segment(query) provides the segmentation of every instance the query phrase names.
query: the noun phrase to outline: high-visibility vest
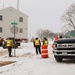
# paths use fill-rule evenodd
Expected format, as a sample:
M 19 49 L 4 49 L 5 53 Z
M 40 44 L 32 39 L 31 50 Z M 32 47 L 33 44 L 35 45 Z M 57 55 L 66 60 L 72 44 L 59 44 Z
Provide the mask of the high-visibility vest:
M 55 38 L 55 42 L 56 41 L 59 39 L 57 35 Z
M 40 45 L 40 44 L 39 40 L 35 40 L 35 45 Z
M 7 46 L 12 46 L 12 40 L 7 40 Z
M 44 43 L 44 45 L 48 45 L 48 41 L 45 40 Z

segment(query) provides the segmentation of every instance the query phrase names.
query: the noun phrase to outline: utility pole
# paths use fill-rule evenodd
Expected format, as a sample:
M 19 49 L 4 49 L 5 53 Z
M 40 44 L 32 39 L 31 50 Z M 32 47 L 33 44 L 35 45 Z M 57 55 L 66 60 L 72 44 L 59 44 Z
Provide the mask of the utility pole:
M 4 8 L 4 1 L 3 3 L 3 10 Z
M 19 10 L 19 0 L 17 0 L 17 10 Z

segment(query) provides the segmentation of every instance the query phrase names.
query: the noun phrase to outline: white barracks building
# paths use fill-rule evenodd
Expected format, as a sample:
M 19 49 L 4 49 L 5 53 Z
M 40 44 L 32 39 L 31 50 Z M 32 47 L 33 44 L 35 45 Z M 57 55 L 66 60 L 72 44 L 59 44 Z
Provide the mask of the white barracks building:
M 1 9 L 0 12 L 0 37 L 5 38 L 5 39 L 9 37 L 14 37 L 14 32 L 15 34 L 15 38 L 18 38 L 23 39 L 27 41 L 28 41 L 28 16 L 25 14 L 12 7 L 8 7 L 8 8 Z M 14 24 L 11 23 L 15 23 L 14 22 L 18 24 L 15 24 L 15 26 L 14 28 Z

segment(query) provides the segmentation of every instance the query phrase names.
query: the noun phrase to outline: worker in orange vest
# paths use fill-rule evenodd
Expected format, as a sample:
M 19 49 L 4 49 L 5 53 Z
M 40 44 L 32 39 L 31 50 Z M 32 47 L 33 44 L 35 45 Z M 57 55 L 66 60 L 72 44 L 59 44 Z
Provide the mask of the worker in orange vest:
M 11 39 L 8 38 L 6 41 L 6 45 L 8 49 L 9 55 L 9 57 L 12 57 L 12 55 L 11 55 L 13 43 Z
M 59 39 L 57 35 L 55 38 L 55 42 L 56 41 Z
M 41 43 L 39 39 L 36 37 L 36 38 L 33 43 L 34 43 L 35 51 L 36 49 L 36 54 L 39 54 L 37 53 L 41 54 L 41 50 L 40 46 L 41 48 Z

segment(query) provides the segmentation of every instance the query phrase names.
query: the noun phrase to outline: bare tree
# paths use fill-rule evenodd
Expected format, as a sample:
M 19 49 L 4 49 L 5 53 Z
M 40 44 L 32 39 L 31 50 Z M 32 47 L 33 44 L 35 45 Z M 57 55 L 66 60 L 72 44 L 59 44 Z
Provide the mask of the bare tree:
M 64 15 L 63 13 L 63 17 L 62 15 L 61 19 L 65 24 L 64 29 L 67 30 L 72 29 L 70 28 L 75 29 L 75 4 L 72 4 L 68 9 Z
M 47 29 L 46 30 L 40 29 L 39 29 L 36 34 L 38 35 L 41 40 L 43 40 L 44 37 L 51 38 L 52 39 L 54 35 L 54 33 Z
M 66 33 L 67 32 L 70 30 L 70 26 L 66 25 L 62 27 L 62 31 Z
M 30 42 L 33 42 L 35 39 L 33 36 L 30 40 Z

